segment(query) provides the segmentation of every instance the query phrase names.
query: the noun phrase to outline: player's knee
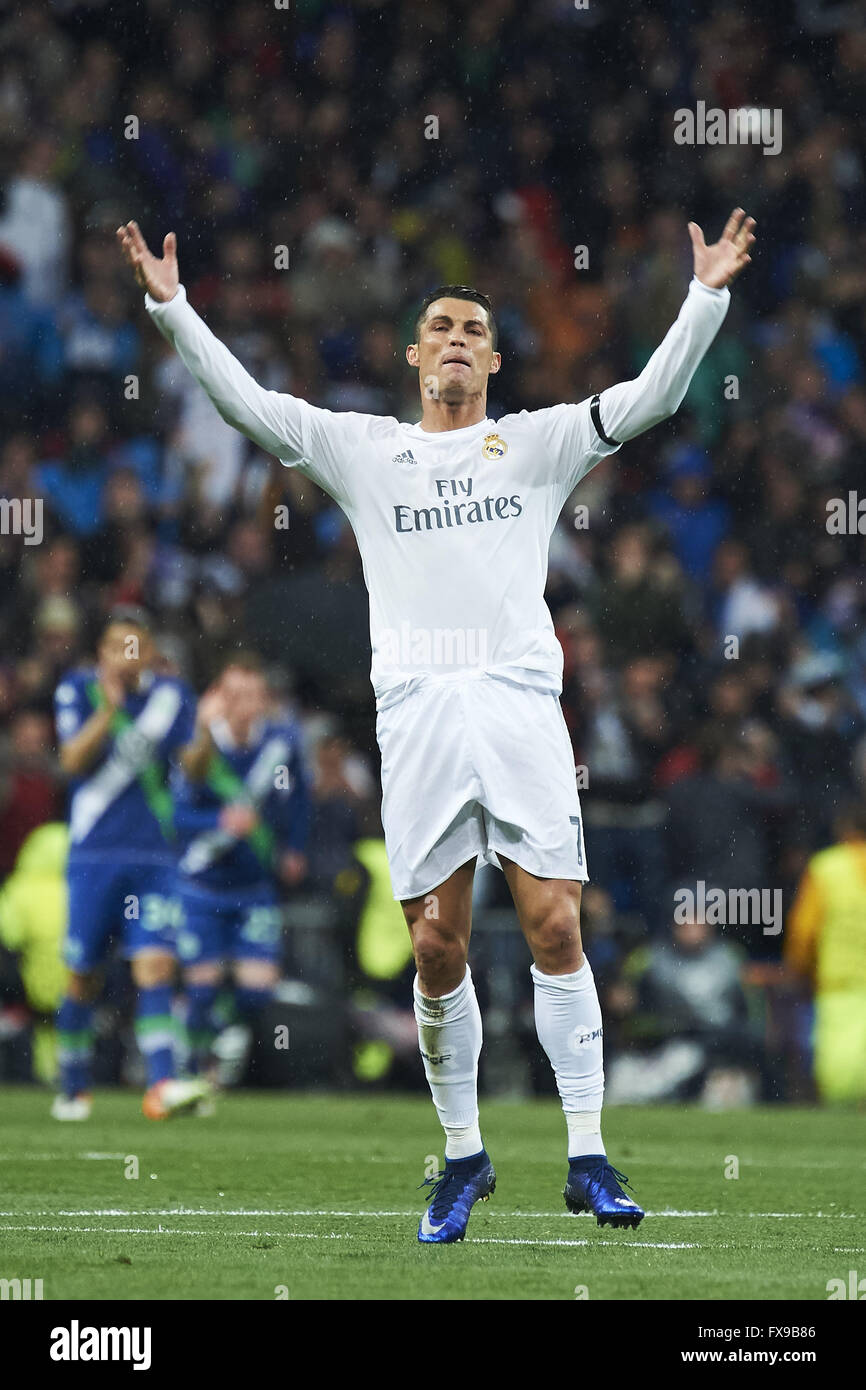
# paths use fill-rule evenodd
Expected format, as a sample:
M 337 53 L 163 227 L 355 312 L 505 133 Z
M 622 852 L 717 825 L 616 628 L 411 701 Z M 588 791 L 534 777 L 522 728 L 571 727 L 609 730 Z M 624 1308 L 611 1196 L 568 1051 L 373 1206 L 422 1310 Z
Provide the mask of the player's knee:
M 208 962 L 185 967 L 183 976 L 185 985 L 192 988 L 203 987 L 216 989 L 223 977 L 223 970 L 219 962 Z
M 94 971 L 81 972 L 77 971 L 70 971 L 68 975 L 66 992 L 69 998 L 78 1003 L 91 1003 L 97 991 L 98 979 L 98 974 Z
M 174 958 L 168 954 L 157 953 L 138 956 L 132 960 L 131 967 L 133 979 L 136 985 L 142 988 L 153 988 L 158 986 L 173 983 L 176 966 Z
M 413 947 L 416 966 L 420 980 L 442 986 L 442 981 L 456 974 L 457 978 L 451 987 L 455 989 L 462 976 L 462 970 L 465 966 L 466 951 L 460 938 L 447 932 L 437 924 L 426 922 L 413 930 Z
M 268 992 L 273 990 L 279 977 L 279 971 L 277 966 L 274 962 L 261 960 L 242 960 L 235 963 L 233 972 L 235 983 L 238 988 Z
M 547 973 L 561 973 L 579 969 L 583 962 L 578 905 L 571 897 L 552 904 L 537 920 L 532 929 L 530 945 L 538 968 Z

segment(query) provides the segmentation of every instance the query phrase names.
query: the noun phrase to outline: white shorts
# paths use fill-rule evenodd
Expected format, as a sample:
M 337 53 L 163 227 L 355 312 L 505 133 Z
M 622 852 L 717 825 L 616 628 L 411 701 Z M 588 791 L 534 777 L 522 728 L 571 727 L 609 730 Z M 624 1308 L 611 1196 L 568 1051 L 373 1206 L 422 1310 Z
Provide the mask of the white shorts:
M 486 674 L 459 674 L 427 681 L 392 704 L 385 697 L 377 717 L 377 737 L 382 755 L 383 823 L 394 897 L 401 900 L 422 896 L 437 887 L 464 863 L 478 856 L 501 869 L 500 854 L 538 877 L 588 881 L 582 823 L 572 746 L 557 696 Z

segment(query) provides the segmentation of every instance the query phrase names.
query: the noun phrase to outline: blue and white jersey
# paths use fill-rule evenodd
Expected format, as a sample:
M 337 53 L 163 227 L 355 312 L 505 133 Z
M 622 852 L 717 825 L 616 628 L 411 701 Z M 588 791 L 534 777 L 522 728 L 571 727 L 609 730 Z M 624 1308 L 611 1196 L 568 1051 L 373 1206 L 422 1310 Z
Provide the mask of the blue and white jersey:
M 131 722 L 119 732 L 108 734 L 101 752 L 84 776 L 71 780 L 69 807 L 70 855 L 98 855 L 113 859 L 173 861 L 177 853 L 153 809 L 153 796 L 146 786 L 149 776 L 168 795 L 169 766 L 177 751 L 193 738 L 196 700 L 190 688 L 175 678 L 144 671 L 138 689 L 128 693 L 121 711 Z M 99 681 L 94 668 L 79 668 L 66 673 L 55 691 L 55 716 L 59 742 L 66 743 L 78 733 L 96 709 L 89 690 Z
M 173 769 L 172 786 L 181 855 L 179 866 L 183 882 L 213 891 L 237 890 L 271 880 L 274 871 L 270 856 L 246 839 L 240 839 L 219 828 L 220 812 L 228 801 L 244 800 L 254 807 L 276 854 L 289 849 L 301 852 L 306 848 L 311 815 L 310 779 L 303 759 L 299 727 L 295 724 L 264 721 L 252 730 L 248 745 L 236 745 L 225 722 L 217 720 L 211 728 L 218 755 L 244 787 L 237 797 L 220 794 L 208 779 L 194 783 L 178 766 Z

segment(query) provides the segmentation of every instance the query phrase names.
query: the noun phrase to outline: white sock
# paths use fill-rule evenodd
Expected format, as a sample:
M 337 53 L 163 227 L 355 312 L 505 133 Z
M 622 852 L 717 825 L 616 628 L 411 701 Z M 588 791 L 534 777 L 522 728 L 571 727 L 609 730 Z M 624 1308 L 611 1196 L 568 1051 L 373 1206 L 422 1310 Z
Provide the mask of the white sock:
M 467 965 L 465 977 L 456 990 L 439 998 L 428 998 L 419 991 L 417 974 L 413 988 L 415 1014 L 424 1068 L 438 1115 L 446 1135 L 445 1158 L 458 1159 L 478 1154 L 483 1147 L 478 1121 L 477 1077 L 482 1038 L 481 1016 L 470 971 Z
M 565 1111 L 568 1134 L 568 1150 L 567 1157 L 572 1158 L 593 1154 L 606 1154 L 601 1134 L 601 1110 L 581 1112 Z
M 600 1116 L 604 1089 L 602 1025 L 600 1008 L 593 974 L 587 958 L 581 969 L 570 974 L 553 976 L 544 974 L 533 964 L 530 968 L 534 983 L 535 1020 L 538 1038 L 552 1065 L 568 1128 L 568 1158 L 605 1151 L 600 1132 Z

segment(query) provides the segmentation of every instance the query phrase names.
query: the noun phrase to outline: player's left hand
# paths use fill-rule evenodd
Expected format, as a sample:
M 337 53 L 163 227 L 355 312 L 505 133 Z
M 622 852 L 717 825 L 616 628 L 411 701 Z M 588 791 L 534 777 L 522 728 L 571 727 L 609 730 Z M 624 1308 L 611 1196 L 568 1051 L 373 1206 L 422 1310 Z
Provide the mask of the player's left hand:
M 692 244 L 694 260 L 694 274 L 704 284 L 711 288 L 720 289 L 731 283 L 751 261 L 748 251 L 756 239 L 752 231 L 756 224 L 754 218 L 747 217 L 743 209 L 737 208 L 732 213 L 718 242 L 707 247 L 702 230 L 696 223 L 688 222 L 688 229 Z

